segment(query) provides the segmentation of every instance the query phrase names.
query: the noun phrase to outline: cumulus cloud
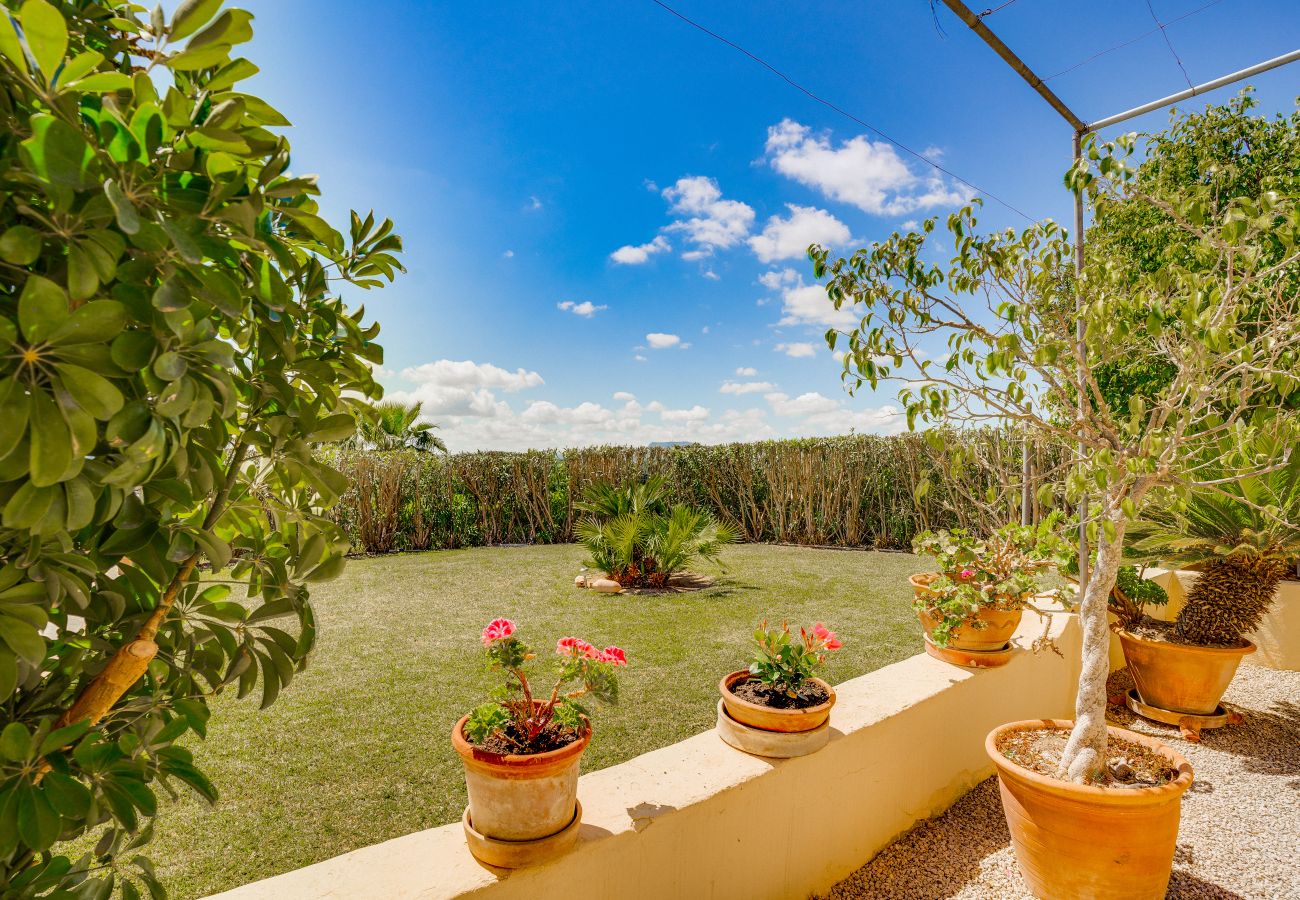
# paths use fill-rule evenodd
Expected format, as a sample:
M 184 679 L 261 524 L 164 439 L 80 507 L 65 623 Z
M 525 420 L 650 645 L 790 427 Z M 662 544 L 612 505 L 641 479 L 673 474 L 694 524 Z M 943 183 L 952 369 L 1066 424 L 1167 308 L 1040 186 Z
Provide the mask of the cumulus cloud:
M 740 395 L 754 393 L 761 393 L 773 391 L 777 385 L 767 382 L 739 382 L 728 380 L 723 383 L 719 390 L 724 394 Z
M 815 356 L 816 352 L 815 346 L 809 342 L 792 342 L 790 343 L 780 343 L 776 345 L 775 349 L 790 357 L 797 358 L 807 358 Z
M 735 373 L 737 376 L 748 377 L 752 377 L 758 375 L 758 370 L 753 367 L 739 367 L 735 369 Z
M 834 145 L 828 134 L 814 134 L 811 128 L 787 118 L 768 129 L 766 156 L 773 169 L 798 182 L 819 191 L 828 198 L 851 204 L 872 215 L 904 215 L 918 210 L 963 204 L 970 197 L 935 171 L 918 176 L 889 143 L 872 141 L 862 134 Z
M 596 305 L 587 300 L 577 304 L 573 301 L 563 301 L 557 304 L 557 308 L 563 311 L 571 312 L 572 314 L 583 317 L 590 318 L 594 316 L 596 312 L 602 311 L 608 309 L 608 305 Z
M 803 257 L 812 243 L 828 247 L 842 246 L 848 243 L 851 237 L 848 226 L 824 209 L 787 204 L 789 216 L 783 219 L 779 216 L 771 216 L 761 233 L 751 236 L 748 241 L 749 246 L 760 260 L 766 263 Z
M 651 349 L 665 349 L 675 347 L 684 347 L 689 345 L 683 345 L 679 336 L 675 334 L 659 333 L 647 333 L 644 338 Z
M 712 255 L 716 249 L 725 249 L 735 246 L 747 237 L 755 217 L 754 209 L 740 201 L 725 199 L 716 181 L 706 176 L 685 176 L 661 192 L 670 205 L 670 213 L 680 217 L 664 230 L 682 233 L 687 241 L 695 245 L 694 249 L 683 254 L 683 259 L 699 259 Z
M 807 284 L 796 270 L 788 267 L 782 270 L 772 270 L 760 276 L 758 281 L 769 289 L 778 292 L 782 303 L 782 316 L 778 324 L 785 326 L 810 326 L 846 328 L 856 325 L 860 319 L 848 304 L 837 310 L 827 296 L 824 286 L 817 283 Z
M 652 241 L 639 245 L 624 245 L 610 254 L 610 258 L 613 262 L 624 265 L 640 265 L 646 263 L 653 255 L 671 250 L 671 245 L 663 235 L 657 235 Z

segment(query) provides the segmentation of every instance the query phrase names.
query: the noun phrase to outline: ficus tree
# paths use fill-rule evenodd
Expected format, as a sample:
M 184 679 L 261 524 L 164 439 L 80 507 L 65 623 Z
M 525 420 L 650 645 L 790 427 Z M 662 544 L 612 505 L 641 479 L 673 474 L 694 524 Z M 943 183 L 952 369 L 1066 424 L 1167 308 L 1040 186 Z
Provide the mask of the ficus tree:
M 1135 176 L 1133 135 L 1111 143 L 1088 142 L 1083 160 L 1067 174 L 1067 185 L 1085 193 L 1091 206 L 1115 202 L 1149 204 L 1185 234 L 1185 250 L 1156 269 L 1136 265 L 1132 256 L 1090 254 L 1080 277 L 1073 276 L 1073 245 L 1064 230 L 1048 220 L 1020 231 L 980 232 L 973 204 L 947 219 L 950 262 L 936 261 L 933 218 L 917 233 L 899 234 L 842 259 L 814 246 L 810 255 L 834 305 L 862 311 L 857 327 L 827 333 L 828 343 L 845 351 L 844 374 L 849 389 L 902 381 L 899 397 L 912 427 L 953 420 L 1010 424 L 1053 442 L 1079 447 L 1080 460 L 1065 479 L 1065 494 L 1078 505 L 1094 549 L 1091 575 L 1080 599 L 1084 657 L 1074 726 L 1060 764 L 1060 777 L 1082 782 L 1099 777 L 1105 760 L 1105 683 L 1108 672 L 1107 603 L 1122 559 L 1125 528 L 1155 494 L 1214 488 L 1224 480 L 1255 474 L 1286 462 L 1247 453 L 1256 434 L 1290 427 L 1285 412 L 1257 404 L 1261 396 L 1292 397 L 1300 386 L 1300 325 L 1287 287 L 1300 264 L 1300 210 L 1297 193 L 1273 191 L 1212 203 L 1206 184 L 1181 182 L 1151 193 Z M 1167 365 L 1171 377 L 1116 408 L 1096 380 L 1097 370 L 1132 356 L 1136 347 Z M 1227 439 L 1241 449 L 1232 472 L 1207 472 L 1205 447 Z M 1076 314 L 1083 326 L 1081 340 L 1075 337 Z
M 346 236 L 319 217 L 314 179 L 291 173 L 285 118 L 263 99 L 237 89 L 258 68 L 234 51 L 251 37 L 250 14 L 211 0 L 183 0 L 171 16 L 113 0 L 5 0 L 0 10 L 0 605 L 0 892 L 7 896 L 164 896 L 140 845 L 147 842 L 160 791 L 191 789 L 211 801 L 218 795 L 183 744 L 206 735 L 212 696 L 257 691 L 268 706 L 304 665 L 316 639 L 309 585 L 339 575 L 348 545 L 324 512 L 347 486 L 342 476 L 312 456 L 312 443 L 346 438 L 379 390 L 370 368 L 381 361 L 377 332 L 337 291 L 382 286 L 400 270 L 391 223 L 354 214 Z M 59 852 L 61 841 L 97 835 L 95 850 L 75 860 Z

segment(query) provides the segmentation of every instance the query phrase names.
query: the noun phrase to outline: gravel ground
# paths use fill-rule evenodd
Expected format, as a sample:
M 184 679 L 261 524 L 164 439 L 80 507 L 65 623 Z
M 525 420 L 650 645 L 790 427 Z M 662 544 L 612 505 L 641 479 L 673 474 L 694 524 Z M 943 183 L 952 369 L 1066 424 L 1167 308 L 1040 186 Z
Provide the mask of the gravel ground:
M 1224 699 L 1246 716 L 1244 724 L 1204 732 L 1200 746 L 1180 739 L 1178 730 L 1140 720 L 1123 707 L 1109 709 L 1112 722 L 1138 732 L 1158 736 L 1189 759 L 1197 779 L 1184 796 L 1178 843 L 1167 897 L 1182 900 L 1300 900 L 1300 673 L 1243 665 Z M 887 898 L 891 900 L 1033 900 L 1019 876 L 1002 812 L 996 778 L 987 779 L 938 818 L 922 822 L 830 891 L 829 898 Z M 1119 694 L 1131 687 L 1126 671 L 1113 674 L 1109 692 Z

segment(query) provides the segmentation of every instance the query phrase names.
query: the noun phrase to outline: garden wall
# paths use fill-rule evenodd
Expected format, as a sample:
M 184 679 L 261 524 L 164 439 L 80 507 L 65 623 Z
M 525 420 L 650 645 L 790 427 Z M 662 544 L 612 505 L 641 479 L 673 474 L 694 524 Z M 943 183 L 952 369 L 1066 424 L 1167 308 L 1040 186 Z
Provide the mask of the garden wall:
M 633 900 L 658 900 L 669 897 L 749 900 L 801 897 L 830 888 L 919 821 L 937 815 L 993 771 L 982 746 L 986 733 L 1000 723 L 1027 718 L 1071 716 L 1080 652 L 1079 629 L 1074 615 L 1056 614 L 1052 627 L 1064 656 L 1021 649 L 1004 668 L 979 671 L 950 666 L 922 654 L 841 684 L 831 717 L 832 741 L 810 757 L 769 761 L 732 749 L 711 731 L 580 778 L 579 789 L 584 814 L 579 843 L 571 853 L 538 867 L 510 873 L 486 868 L 470 857 L 459 823 L 415 833 L 218 895 L 221 900 L 343 900 L 535 900 L 579 893 Z M 1037 617 L 1028 615 L 1015 640 L 1024 649 L 1043 631 Z
M 675 500 L 705 507 L 739 527 L 743 540 L 852 547 L 908 548 L 914 534 L 927 528 L 995 526 L 1019 518 L 1023 443 L 1005 429 L 940 432 L 932 443 L 919 435 L 880 436 L 864 435 L 708 446 L 656 447 L 606 447 L 559 451 L 487 452 L 446 455 L 414 452 L 325 451 L 352 484 L 334 513 L 351 535 L 355 549 L 373 553 L 513 543 L 572 542 L 578 513 L 573 506 L 592 481 L 633 479 L 643 474 L 665 475 Z M 1058 457 L 1055 452 L 1031 450 L 1031 483 L 1035 486 Z

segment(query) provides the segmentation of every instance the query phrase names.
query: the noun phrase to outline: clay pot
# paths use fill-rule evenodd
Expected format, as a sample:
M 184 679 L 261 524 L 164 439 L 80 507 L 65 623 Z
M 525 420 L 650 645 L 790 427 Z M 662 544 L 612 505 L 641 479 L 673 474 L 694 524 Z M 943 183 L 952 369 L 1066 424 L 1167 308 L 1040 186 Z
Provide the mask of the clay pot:
M 539 754 L 496 754 L 470 744 L 463 733 L 466 716 L 458 721 L 452 731 L 452 742 L 463 763 L 469 802 L 468 819 L 478 834 L 500 841 L 531 841 L 555 835 L 572 824 L 575 815 L 577 783 L 581 756 L 590 742 L 591 732 L 589 723 L 579 739 L 559 749 Z
M 718 685 L 726 713 L 737 722 L 760 730 L 787 733 L 811 731 L 826 723 L 836 699 L 835 691 L 830 685 L 820 679 L 810 679 L 815 683 L 822 685 L 829 695 L 828 700 L 816 706 L 803 709 L 778 709 L 749 702 L 732 693 L 732 688 L 752 678 L 748 671 L 742 670 L 725 675 Z
M 1109 736 L 1145 745 L 1168 759 L 1178 774 L 1174 780 L 1159 787 L 1121 788 L 1080 785 L 1040 775 L 1009 760 L 996 749 L 999 736 L 1010 731 L 1073 727 L 1068 720 L 1030 720 L 1005 724 L 987 734 L 985 747 L 998 772 L 1003 807 L 1020 871 L 1031 894 L 1043 900 L 1159 900 L 1166 895 L 1179 825 L 1181 797 L 1194 780 L 1191 766 L 1183 757 L 1155 739 L 1109 726 Z
M 1127 664 L 1139 695 L 1145 704 L 1172 712 L 1203 716 L 1216 714 L 1222 696 L 1231 682 L 1243 657 L 1257 649 L 1251 642 L 1243 640 L 1241 646 L 1233 648 L 1203 647 L 1167 642 L 1148 640 L 1120 630 L 1118 634 Z
M 996 651 L 1006 647 L 1019 625 L 1023 614 L 1021 609 L 1006 611 L 990 607 L 983 607 L 966 621 L 984 623 L 979 627 L 962 625 L 952 631 L 947 646 L 955 650 L 974 651 Z M 927 587 L 929 582 L 939 577 L 939 573 L 924 573 L 910 576 L 909 580 L 917 597 L 923 601 L 934 595 Z M 928 609 L 918 610 L 918 615 L 927 636 L 931 636 L 941 620 Z

